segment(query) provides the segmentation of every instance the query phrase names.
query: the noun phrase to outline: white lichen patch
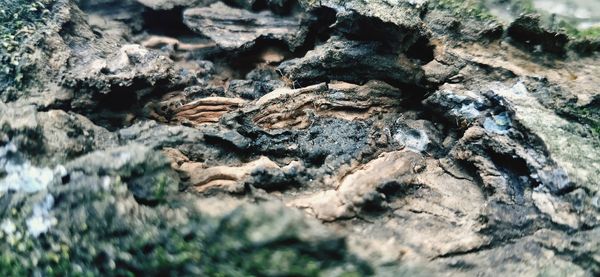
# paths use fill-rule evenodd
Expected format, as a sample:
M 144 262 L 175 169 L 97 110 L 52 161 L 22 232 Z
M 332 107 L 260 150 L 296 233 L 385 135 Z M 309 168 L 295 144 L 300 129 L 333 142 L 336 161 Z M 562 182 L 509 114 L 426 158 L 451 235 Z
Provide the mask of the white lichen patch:
M 0 172 L 4 172 L 6 176 L 0 180 L 0 196 L 9 191 L 30 193 L 34 193 L 45 189 L 54 182 L 57 177 L 65 176 L 67 173 L 66 169 L 61 165 L 59 165 L 54 169 L 46 167 L 37 167 L 33 165 L 28 161 L 12 157 L 17 155 L 17 149 L 15 145 L 10 143 L 0 148 Z
M 7 175 L 0 182 L 0 198 L 8 191 L 32 194 L 38 192 L 42 193 L 43 200 L 33 206 L 32 215 L 25 220 L 25 226 L 28 234 L 36 237 L 48 231 L 51 227 L 57 223 L 56 218 L 50 215 L 50 210 L 54 204 L 54 196 L 44 191 L 53 183 L 68 174 L 64 166 L 58 165 L 53 169 L 46 167 L 37 167 L 33 165 L 28 161 L 23 159 L 18 155 L 17 148 L 14 144 L 10 143 L 0 148 L 0 171 Z M 23 236 L 24 232 L 18 231 L 23 229 L 22 221 L 15 223 L 9 219 L 5 219 L 0 225 L 0 231 L 3 236 L 9 243 L 14 244 Z
M 398 129 L 394 135 L 394 140 L 407 149 L 416 152 L 421 152 L 426 150 L 430 142 L 429 138 L 426 133 L 422 130 L 412 129 L 406 128 L 408 129 Z
M 511 127 L 511 123 L 509 115 L 505 112 L 504 112 L 497 115 L 492 115 L 484 120 L 484 124 L 483 125 L 486 130 L 490 132 L 503 135 L 507 134 Z
M 33 213 L 31 217 L 26 220 L 27 230 L 30 235 L 37 237 L 42 234 L 47 232 L 51 226 L 55 225 L 57 222 L 56 218 L 50 215 L 50 210 L 54 204 L 54 199 L 52 195 L 48 194 L 42 202 L 36 204 L 33 209 Z
M 472 119 L 476 118 L 480 115 L 480 111 L 478 110 L 477 109 L 475 103 L 470 103 L 468 104 L 464 104 L 458 109 L 454 109 L 450 111 L 457 115 L 461 115 L 468 119 Z
M 10 190 L 15 191 L 22 191 L 28 193 L 33 193 L 45 189 L 54 180 L 54 171 L 48 167 L 40 168 L 33 166 L 27 162 L 26 163 L 17 165 L 17 164 L 8 163 L 5 168 L 7 175 L 3 180 L 0 180 L 0 194 Z
M 456 103 L 456 107 L 450 110 L 450 114 L 470 120 L 478 118 L 481 114 L 480 110 L 484 109 L 484 99 L 479 95 L 471 91 L 465 91 L 463 95 L 459 95 L 451 90 L 446 89 L 441 91 L 445 98 L 447 98 L 449 102 Z
M 0 231 L 1 229 L 3 233 L 8 236 L 12 235 L 16 230 L 16 225 L 9 219 L 5 219 L 0 225 Z
M 101 182 L 100 184 L 103 190 L 109 190 L 111 185 L 111 180 L 109 176 L 105 176 L 101 178 Z

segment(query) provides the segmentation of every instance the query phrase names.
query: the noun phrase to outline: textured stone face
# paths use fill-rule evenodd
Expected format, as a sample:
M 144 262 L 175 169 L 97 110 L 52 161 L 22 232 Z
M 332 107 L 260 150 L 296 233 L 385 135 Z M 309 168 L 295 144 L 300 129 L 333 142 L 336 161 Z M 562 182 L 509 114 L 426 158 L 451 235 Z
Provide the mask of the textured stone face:
M 600 117 L 598 40 L 591 25 L 594 15 L 574 12 L 591 3 L 567 0 L 550 2 L 571 7 L 551 17 L 541 1 L 417 1 L 387 0 L 317 1 L 243 0 L 213 1 L 57 0 L 32 3 L 13 1 L 4 6 L 19 12 L 11 18 L 0 6 L 0 59 L 11 68 L 0 73 L 0 276 L 140 275 L 245 276 L 503 276 L 524 275 L 595 276 L 600 274 L 600 191 Z

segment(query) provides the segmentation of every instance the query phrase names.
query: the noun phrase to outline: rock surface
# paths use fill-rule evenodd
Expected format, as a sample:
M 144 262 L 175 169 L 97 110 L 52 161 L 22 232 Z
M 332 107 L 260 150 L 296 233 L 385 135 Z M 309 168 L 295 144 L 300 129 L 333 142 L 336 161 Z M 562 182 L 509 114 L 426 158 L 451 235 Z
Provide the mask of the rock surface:
M 0 60 L 0 276 L 130 275 L 205 276 L 597 276 L 600 272 L 600 65 L 598 22 L 592 1 L 552 0 L 552 7 L 541 1 L 455 1 L 277 0 L 181 1 L 47 0 L 34 2 L 0 0 Z

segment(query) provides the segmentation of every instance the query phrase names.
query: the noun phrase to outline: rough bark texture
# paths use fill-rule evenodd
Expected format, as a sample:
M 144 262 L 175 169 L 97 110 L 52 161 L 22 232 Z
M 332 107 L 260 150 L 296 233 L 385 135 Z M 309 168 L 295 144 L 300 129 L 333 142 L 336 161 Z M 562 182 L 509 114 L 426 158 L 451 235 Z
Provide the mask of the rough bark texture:
M 130 275 L 255 276 L 597 276 L 600 271 L 600 29 L 600 7 L 589 0 L 507 1 L 262 0 L 196 1 L 172 0 L 48 0 L 44 1 L 0 0 L 0 60 L 0 276 Z

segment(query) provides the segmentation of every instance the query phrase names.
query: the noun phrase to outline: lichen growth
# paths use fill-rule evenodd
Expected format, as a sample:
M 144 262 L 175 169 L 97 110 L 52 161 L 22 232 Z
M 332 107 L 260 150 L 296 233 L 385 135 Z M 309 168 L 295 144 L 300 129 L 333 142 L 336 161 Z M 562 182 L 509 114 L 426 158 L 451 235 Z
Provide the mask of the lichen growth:
M 578 107 L 577 108 L 569 107 L 568 110 L 569 115 L 573 117 L 578 121 L 583 124 L 589 127 L 596 138 L 600 138 L 600 109 L 591 107 Z
M 446 10 L 449 11 L 455 15 L 461 17 L 467 17 L 474 18 L 480 20 L 494 20 L 495 18 L 489 11 L 481 0 L 434 0 L 429 2 L 430 8 Z
M 10 86 L 20 87 L 23 83 L 25 65 L 31 50 L 23 45 L 28 45 L 28 41 L 36 31 L 43 26 L 50 13 L 48 9 L 54 0 L 0 0 L 0 91 Z
M 154 193 L 155 198 L 162 202 L 167 194 L 168 190 L 169 182 L 174 182 L 169 178 L 170 177 L 163 174 L 158 176 L 155 178 L 156 184 Z
M 596 99 L 587 104 L 582 106 L 572 102 L 566 102 L 562 104 L 554 106 L 556 113 L 568 121 L 578 123 L 585 127 L 585 128 L 589 130 L 595 139 L 595 145 L 600 146 L 600 101 Z

